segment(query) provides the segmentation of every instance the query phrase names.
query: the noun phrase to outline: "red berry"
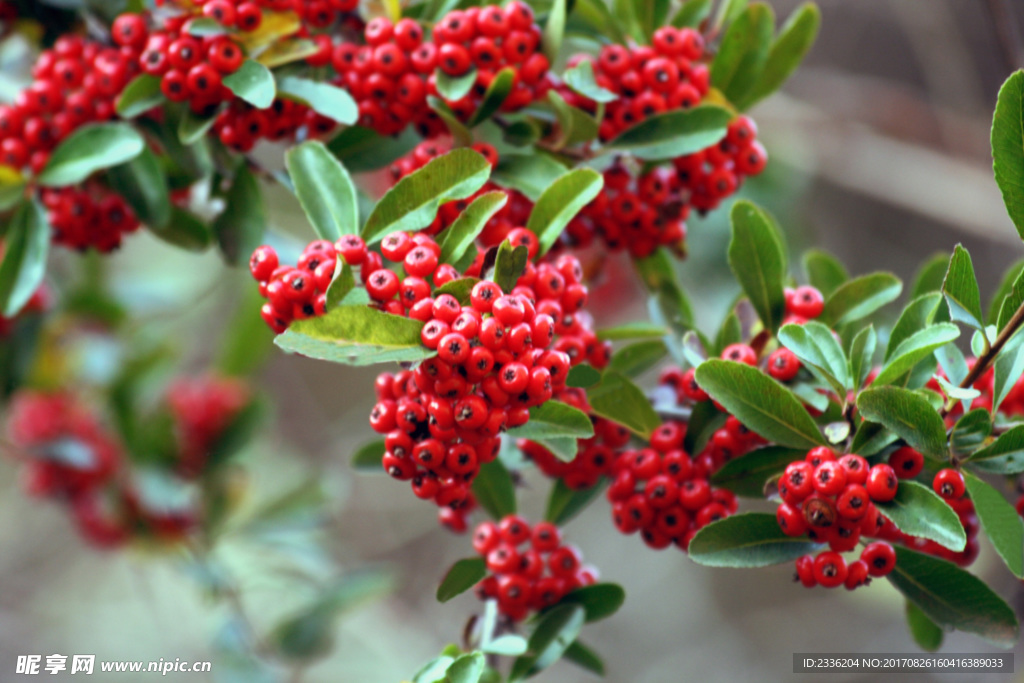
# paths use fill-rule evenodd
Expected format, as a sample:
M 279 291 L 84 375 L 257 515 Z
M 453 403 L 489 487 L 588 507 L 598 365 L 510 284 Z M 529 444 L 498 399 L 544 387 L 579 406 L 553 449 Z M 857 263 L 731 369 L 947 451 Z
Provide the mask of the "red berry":
M 924 459 L 921 453 L 909 446 L 903 446 L 890 454 L 888 461 L 897 476 L 902 479 L 911 479 L 916 477 L 922 471 L 924 463 Z
M 839 553 L 832 551 L 825 551 L 818 554 L 814 561 L 814 578 L 821 585 L 828 588 L 836 587 L 843 584 L 847 578 L 848 570 L 845 560 Z
M 884 576 L 891 572 L 896 563 L 896 554 L 894 549 L 889 543 L 882 541 L 877 541 L 868 544 L 863 550 L 860 557 L 868 566 L 868 571 L 871 576 L 879 577 Z
M 894 471 L 889 465 L 883 464 L 878 464 L 871 467 L 865 487 L 868 494 L 873 501 L 882 502 L 887 502 L 891 500 L 895 497 L 898 485 L 898 481 Z
M 957 470 L 950 468 L 946 468 L 939 471 L 935 476 L 933 480 L 933 488 L 938 495 L 947 500 L 956 500 L 961 498 L 965 492 L 965 486 L 962 474 Z

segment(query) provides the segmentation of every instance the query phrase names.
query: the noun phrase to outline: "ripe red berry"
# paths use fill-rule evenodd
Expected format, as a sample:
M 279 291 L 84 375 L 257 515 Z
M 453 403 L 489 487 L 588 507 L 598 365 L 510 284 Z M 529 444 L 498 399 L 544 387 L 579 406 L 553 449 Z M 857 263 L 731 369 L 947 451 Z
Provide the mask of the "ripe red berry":
M 897 477 L 904 479 L 910 479 L 914 478 L 922 471 L 924 463 L 924 459 L 921 453 L 909 446 L 904 446 L 891 453 L 888 460 Z
M 821 585 L 827 588 L 832 588 L 843 584 L 847 578 L 848 568 L 844 559 L 839 553 L 832 551 L 825 551 L 818 554 L 814 561 L 814 578 Z
M 937 472 L 933 480 L 933 488 L 938 495 L 947 500 L 956 500 L 961 498 L 965 492 L 965 486 L 962 474 L 957 470 L 950 468 L 945 468 Z
M 807 319 L 817 318 L 824 311 L 824 300 L 820 291 L 809 285 L 797 287 L 787 299 L 787 311 L 791 314 Z
M 896 563 L 896 554 L 894 549 L 889 543 L 882 541 L 877 541 L 868 544 L 863 550 L 860 557 L 868 566 L 868 571 L 871 576 L 880 577 L 884 576 L 891 572 Z
M 883 464 L 878 464 L 871 467 L 865 487 L 868 494 L 873 501 L 882 502 L 887 502 L 893 499 L 897 493 L 898 481 L 894 471 L 889 465 Z
M 801 367 L 801 363 L 795 354 L 787 348 L 780 348 L 770 354 L 768 359 L 767 366 L 768 373 L 774 378 L 780 381 L 788 381 L 793 379 L 798 373 Z

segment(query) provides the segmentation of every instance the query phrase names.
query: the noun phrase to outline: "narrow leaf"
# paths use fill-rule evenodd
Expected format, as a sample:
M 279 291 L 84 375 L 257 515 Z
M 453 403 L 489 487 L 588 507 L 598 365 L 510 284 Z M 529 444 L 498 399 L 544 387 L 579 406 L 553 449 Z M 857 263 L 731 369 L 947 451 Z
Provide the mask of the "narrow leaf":
M 0 311 L 5 318 L 13 318 L 25 305 L 43 282 L 50 242 L 50 229 L 44 209 L 36 200 L 27 200 L 21 204 L 8 224 L 4 240 L 3 256 L 0 262 Z
M 955 248 L 949 264 L 942 290 L 948 304 L 952 319 L 978 329 L 984 329 L 985 325 L 981 309 L 979 288 L 970 255 L 959 243 Z
M 1000 88 L 993 117 L 991 132 L 991 141 L 994 175 L 1003 197 L 1009 215 L 1022 239 L 1024 239 L 1024 71 L 1018 70 L 1011 75 Z
M 420 343 L 420 332 L 423 322 L 392 315 L 364 306 L 339 306 L 322 316 L 294 322 L 288 330 L 275 339 L 275 344 L 285 351 L 323 360 L 352 365 L 364 365 L 386 362 L 416 361 L 432 357 L 436 352 L 426 348 Z
M 509 472 L 500 460 L 496 459 L 481 466 L 477 477 L 473 480 L 472 489 L 478 503 L 495 519 L 500 519 L 505 516 L 516 512 L 516 504 L 514 484 Z
M 801 556 L 815 551 L 820 546 L 806 539 L 790 537 L 783 533 L 774 514 L 753 512 L 730 516 L 707 525 L 697 532 L 687 548 L 691 559 L 701 565 L 716 567 L 743 568 L 763 567 L 792 561 Z
M 649 438 L 651 433 L 661 424 L 661 420 L 640 388 L 619 372 L 607 371 L 599 384 L 589 389 L 587 393 L 593 414 L 600 416 L 618 423 L 644 438 Z
M 460 559 L 451 567 L 441 583 L 436 593 L 437 600 L 443 603 L 470 589 L 486 576 L 487 572 L 485 560 L 479 557 Z
M 765 498 L 765 487 L 768 481 L 777 475 L 781 475 L 787 465 L 803 458 L 806 454 L 805 450 L 787 448 L 779 446 L 770 446 L 756 449 L 726 462 L 720 469 L 713 474 L 710 480 L 713 486 L 727 489 L 740 496 L 761 499 Z
M 820 12 L 814 2 L 807 2 L 794 10 L 780 30 L 772 45 L 763 69 L 756 83 L 745 96 L 735 103 L 742 110 L 749 109 L 752 105 L 775 91 L 787 80 L 807 54 L 816 39 L 820 25 Z
M 603 185 L 603 176 L 592 169 L 581 168 L 567 173 L 557 180 L 543 193 L 531 212 L 526 227 L 536 235 L 540 244 L 538 255 L 542 256 L 555 244 L 568 223 L 582 208 L 596 197 Z
M 1018 578 L 1024 578 L 1024 524 L 1019 514 L 1000 492 L 968 471 L 963 471 L 964 479 L 971 499 L 983 530 L 1010 571 Z
M 1001 435 L 990 445 L 974 453 L 968 460 L 973 467 L 987 472 L 1001 474 L 1016 474 L 1024 472 L 1024 425 L 1018 425 L 1011 428 Z
M 723 139 L 732 116 L 728 110 L 714 105 L 703 105 L 690 110 L 677 110 L 656 114 L 627 129 L 605 145 L 605 149 L 614 153 L 629 153 L 643 160 L 655 160 L 668 159 L 695 153 L 716 144 Z
M 763 211 L 750 202 L 742 200 L 734 204 L 731 212 L 732 236 L 728 252 L 729 265 L 767 330 L 775 331 L 780 323 L 785 311 L 785 300 L 783 286 L 786 268 L 785 257 L 781 244 L 770 219 Z
M 452 264 L 457 263 L 464 255 L 468 249 L 483 230 L 489 220 L 507 204 L 508 196 L 505 192 L 497 191 L 491 191 L 479 196 L 462 212 L 451 226 L 445 231 L 440 245 L 441 249 L 440 262 Z
M 346 169 L 320 141 L 305 142 L 289 150 L 285 156 L 286 165 L 294 186 L 295 192 L 310 222 L 320 238 L 334 242 L 343 235 L 358 234 L 359 218 L 358 202 L 355 187 Z
M 508 435 L 516 438 L 539 439 L 557 437 L 590 438 L 594 435 L 593 425 L 589 417 L 580 410 L 560 401 L 551 400 L 530 409 L 530 420 L 522 425 L 508 430 Z
M 599 496 L 604 487 L 600 483 L 588 488 L 579 490 L 570 489 L 562 479 L 557 479 L 552 487 L 547 504 L 545 519 L 561 527 L 567 523 L 583 510 L 595 499 Z
M 943 630 L 930 619 L 918 607 L 908 600 L 906 604 L 906 617 L 909 629 L 916 643 L 925 651 L 934 652 L 938 650 L 942 643 L 944 635 Z
M 880 423 L 901 437 L 909 444 L 926 456 L 941 460 L 947 456 L 945 423 L 924 397 L 910 390 L 897 387 L 881 387 L 867 390 L 858 395 L 857 405 L 861 414 L 865 419 Z
M 141 135 L 126 123 L 104 123 L 83 126 L 62 141 L 52 153 L 46 165 L 37 178 L 39 184 L 48 187 L 60 187 L 79 184 L 95 172 L 131 161 L 142 152 L 145 144 Z
M 895 498 L 887 502 L 875 502 L 876 506 L 904 533 L 934 541 L 956 552 L 962 551 L 966 543 L 966 535 L 957 515 L 950 506 L 929 488 L 913 480 L 900 480 Z
M 711 69 L 711 83 L 723 92 L 729 101 L 736 103 L 743 102 L 758 83 L 771 51 L 774 28 L 774 14 L 770 6 L 763 3 L 754 3 L 729 26 L 723 38 Z
M 255 175 L 248 167 L 248 162 L 244 159 L 240 162 L 231 186 L 225 198 L 225 208 L 213 222 L 213 232 L 227 263 L 234 265 L 245 263 L 254 250 L 261 244 L 266 224 L 266 217 L 263 196 Z
M 273 75 L 267 67 L 256 61 L 249 59 L 244 61 L 239 69 L 233 73 L 223 78 L 223 84 L 235 95 L 258 109 L 268 109 L 276 97 L 276 85 Z
M 331 119 L 341 124 L 350 125 L 355 124 L 359 117 L 358 106 L 354 100 L 348 92 L 329 83 L 292 76 L 286 76 L 277 81 L 277 89 L 280 96 L 299 102 L 307 106 L 320 115 Z
M 902 290 L 902 282 L 890 273 L 875 273 L 854 279 L 841 285 L 826 301 L 824 312 L 819 320 L 834 327 L 864 318 L 897 298 Z
M 129 204 L 141 222 L 159 228 L 165 226 L 171 219 L 171 205 L 166 174 L 155 153 L 146 146 L 138 156 L 126 163 L 110 168 L 107 173 L 113 187 Z
M 803 267 L 808 279 L 809 283 L 820 291 L 824 298 L 828 298 L 835 290 L 849 279 L 849 275 L 846 269 L 835 257 L 821 250 L 812 249 L 805 253 L 803 259 Z

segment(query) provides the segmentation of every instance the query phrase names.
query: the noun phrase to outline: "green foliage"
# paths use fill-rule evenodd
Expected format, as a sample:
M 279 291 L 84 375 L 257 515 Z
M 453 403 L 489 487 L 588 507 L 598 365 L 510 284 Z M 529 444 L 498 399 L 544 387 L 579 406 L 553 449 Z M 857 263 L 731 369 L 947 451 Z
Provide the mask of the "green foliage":
M 251 58 L 242 63 L 241 67 L 233 73 L 223 78 L 223 84 L 235 95 L 258 109 L 268 109 L 275 99 L 277 88 L 273 75 L 267 67 Z
M 436 595 L 438 602 L 445 602 L 470 589 L 486 576 L 487 571 L 484 559 L 479 557 L 460 559 L 451 567 L 439 586 Z
M 734 100 L 734 104 L 742 110 L 748 109 L 754 104 L 775 91 L 786 81 L 807 54 L 816 39 L 820 24 L 820 11 L 814 3 L 808 2 L 795 9 L 780 30 L 772 45 L 756 82 L 745 94 Z
M 545 515 L 545 519 L 560 526 L 564 525 L 582 511 L 600 494 L 604 487 L 599 483 L 586 489 L 578 490 L 571 489 L 559 478 L 553 485 L 549 496 Z
M 350 460 L 350 466 L 357 470 L 368 472 L 383 473 L 382 459 L 385 454 L 386 449 L 384 440 L 375 440 L 364 445 L 355 451 Z
M 1012 427 L 997 438 L 993 443 L 971 455 L 969 461 L 973 468 L 992 473 L 1005 474 L 1016 474 L 1024 472 L 1024 424 Z
M 587 623 L 597 621 L 611 616 L 621 607 L 625 600 L 625 592 L 618 584 L 608 583 L 598 583 L 579 588 L 569 593 L 562 598 L 559 604 L 578 604 L 584 608 L 584 616 Z
M 937 651 L 942 643 L 944 635 L 943 630 L 933 622 L 918 607 L 908 600 L 906 604 L 905 612 L 908 626 L 915 641 L 923 650 L 931 652 Z
M 963 472 L 966 486 L 983 530 L 1010 571 L 1019 578 L 1024 578 L 1024 524 L 1013 506 L 994 488 L 970 472 Z
M 550 400 L 530 409 L 530 420 L 522 425 L 508 430 L 508 434 L 513 437 L 535 440 L 557 437 L 590 438 L 595 434 L 590 418 L 580 410 L 560 401 Z
M 333 242 L 343 235 L 359 233 L 359 213 L 356 189 L 345 167 L 329 151 L 323 144 L 317 141 L 308 141 L 290 149 L 285 156 L 286 165 L 297 196 L 306 214 L 319 237 Z
M 837 327 L 864 318 L 897 298 L 902 290 L 902 282 L 890 273 L 874 273 L 851 280 L 838 287 L 826 301 L 824 311 L 819 320 L 823 323 Z
M 277 91 L 280 96 L 306 105 L 322 116 L 327 117 L 341 124 L 350 125 L 355 123 L 358 119 L 358 107 L 348 92 L 331 84 L 293 76 L 285 76 L 277 81 Z
M 131 81 L 124 89 L 118 99 L 115 106 L 116 113 L 123 118 L 128 119 L 138 116 L 163 103 L 165 99 L 161 90 L 161 78 L 148 74 L 141 74 Z
M 589 60 L 583 60 L 576 66 L 566 71 L 563 78 L 567 86 L 575 92 L 593 101 L 606 103 L 618 99 L 618 95 L 599 86 L 596 82 L 593 69 L 593 63 Z
M 585 620 L 585 609 L 582 605 L 566 603 L 558 606 L 547 612 L 537 620 L 536 625 L 528 640 L 529 648 L 528 653 L 517 658 L 508 677 L 509 683 L 521 680 L 546 668 L 558 660 L 575 640 Z
M 1024 239 L 1024 71 L 1018 70 L 1005 81 L 999 91 L 991 129 L 991 141 L 994 175 L 1003 197 L 1009 215 L 1022 239 Z
M 690 110 L 675 110 L 654 115 L 627 129 L 605 145 L 605 150 L 615 153 L 628 153 L 642 160 L 653 161 L 673 158 L 697 152 L 717 143 L 725 136 L 732 115 L 724 108 L 712 105 L 703 105 Z
M 865 419 L 880 423 L 897 434 L 925 456 L 939 460 L 944 459 L 947 454 L 945 424 L 929 402 L 919 394 L 907 389 L 896 387 L 881 387 L 867 390 L 858 395 L 857 406 L 861 414 Z
M 249 168 L 247 163 L 244 159 L 239 165 L 225 197 L 225 208 L 214 221 L 212 226 L 215 237 L 227 263 L 234 265 L 245 264 L 252 253 L 261 243 L 266 225 L 266 215 L 263 197 L 256 177 Z
M 519 278 L 523 273 L 528 261 L 528 249 L 524 246 L 520 245 L 513 248 L 509 240 L 505 240 L 497 249 L 492 251 L 494 255 L 493 265 L 486 274 L 494 282 L 506 293 L 511 292 Z M 485 270 L 487 270 L 485 260 Z
M 728 27 L 711 68 L 712 85 L 722 91 L 729 101 L 739 104 L 752 97 L 752 91 L 766 65 L 771 51 L 774 23 L 774 13 L 769 5 L 759 2 L 751 5 Z
M 423 360 L 437 353 L 423 346 L 420 341 L 420 332 L 423 322 L 388 314 L 365 306 L 338 306 L 322 316 L 294 322 L 288 330 L 275 339 L 275 344 L 284 350 L 317 359 L 358 366 L 379 363 Z
M 478 503 L 495 519 L 500 519 L 505 516 L 516 512 L 516 504 L 514 483 L 509 472 L 500 460 L 496 459 L 488 463 L 482 465 L 477 476 L 472 483 L 472 489 Z
M 950 506 L 929 488 L 911 480 L 904 480 L 899 482 L 895 498 L 888 502 L 875 502 L 876 507 L 902 531 L 910 535 L 926 538 L 957 552 L 963 550 L 967 540 L 966 535 L 957 515 Z
M 803 259 L 803 268 L 810 284 L 819 290 L 826 299 L 840 286 L 849 279 L 849 275 L 845 267 L 833 256 L 821 250 L 813 249 L 805 253 Z
M 48 187 L 62 187 L 79 184 L 95 172 L 127 163 L 142 153 L 145 144 L 140 134 L 126 123 L 103 123 L 85 126 L 77 130 L 60 143 L 52 153 L 46 165 L 37 178 L 39 184 Z
M 530 214 L 526 227 L 537 236 L 540 246 L 538 255 L 543 255 L 556 243 L 568 223 L 582 208 L 596 197 L 603 185 L 603 177 L 594 170 L 582 168 L 567 173 L 554 182 L 541 195 Z
M 640 388 L 621 373 L 614 371 L 606 371 L 600 383 L 590 388 L 587 393 L 593 414 L 611 420 L 624 426 L 645 439 L 649 438 L 652 432 L 661 424 L 661 420 Z
M 783 286 L 786 270 L 786 259 L 780 238 L 775 230 L 773 221 L 765 212 L 749 202 L 740 200 L 734 204 L 731 212 L 732 236 L 728 252 L 729 265 L 766 329 L 775 332 L 785 312 L 785 301 Z
M 816 552 L 818 545 L 806 539 L 790 537 L 782 532 L 774 514 L 752 512 L 730 516 L 703 527 L 692 539 L 688 548 L 689 557 L 699 564 L 714 567 L 744 568 L 763 567 L 793 561 L 803 555 Z
M 848 390 L 852 388 L 849 365 L 841 347 L 827 327 L 815 322 L 809 322 L 804 325 L 788 324 L 779 331 L 779 341 L 787 348 L 791 350 L 818 379 L 830 385 L 838 396 L 845 397 Z
M 517 190 L 536 203 L 547 188 L 566 173 L 567 169 L 549 156 L 541 153 L 527 155 L 523 154 L 513 154 L 503 155 L 492 173 L 491 180 L 501 186 Z
M 467 126 L 471 128 L 488 119 L 499 110 L 513 88 L 516 74 L 514 69 L 507 67 L 498 72 L 488 87 L 479 106 L 467 123 Z
M 730 490 L 740 496 L 763 500 L 767 483 L 782 473 L 787 465 L 799 459 L 806 454 L 805 450 L 788 448 L 777 446 L 768 446 L 753 450 L 739 457 L 729 460 L 717 471 L 712 476 L 710 480 L 713 486 Z
M 50 242 L 50 229 L 43 207 L 33 200 L 21 203 L 6 229 L 3 258 L 0 264 L 0 311 L 3 317 L 11 318 L 20 311 L 43 282 Z
M 982 314 L 979 289 L 970 255 L 962 246 L 958 244 L 950 260 L 949 265 L 942 289 L 949 307 L 950 314 L 953 320 L 981 330 L 985 328 L 984 318 Z

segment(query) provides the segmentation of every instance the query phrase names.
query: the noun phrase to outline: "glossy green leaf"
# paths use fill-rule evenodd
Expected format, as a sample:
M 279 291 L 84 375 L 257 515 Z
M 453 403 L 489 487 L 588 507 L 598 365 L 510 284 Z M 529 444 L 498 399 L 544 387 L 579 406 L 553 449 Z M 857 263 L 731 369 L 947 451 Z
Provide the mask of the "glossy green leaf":
M 613 371 L 606 371 L 600 383 L 589 389 L 587 393 L 593 414 L 618 423 L 644 438 L 649 438 L 652 432 L 661 424 L 661 420 L 640 388 L 621 373 Z
M 462 212 L 451 226 L 444 231 L 440 244 L 441 248 L 440 262 L 453 264 L 459 261 L 483 230 L 490 219 L 507 204 L 508 196 L 505 192 L 497 191 L 491 191 L 479 196 Z
M 442 286 L 435 289 L 434 294 L 435 298 L 441 294 L 450 294 L 458 300 L 461 305 L 470 305 L 472 290 L 476 284 L 480 282 L 479 278 L 469 277 L 465 277 L 449 281 Z
M 266 66 L 252 59 L 246 59 L 237 71 L 224 77 L 222 82 L 234 95 L 247 102 L 257 109 L 266 109 L 270 107 L 276 96 L 277 87 L 272 73 Z
M 819 323 L 811 321 L 803 325 L 788 324 L 779 329 L 778 338 L 780 343 L 793 352 L 814 375 L 831 386 L 838 396 L 845 397 L 847 391 L 852 388 L 852 382 L 850 377 L 848 363 L 842 349 L 829 328 Z
M 146 146 L 140 154 L 130 161 L 108 169 L 107 174 L 114 189 L 127 201 L 138 218 L 142 223 L 160 228 L 167 225 L 171 217 L 171 205 L 166 174 L 156 154 Z
M 481 646 L 481 651 L 487 654 L 493 654 L 503 656 L 510 656 L 514 657 L 524 654 L 528 648 L 528 644 L 525 638 L 521 636 L 512 634 L 507 634 L 498 637 L 491 641 Z
M 845 267 L 833 256 L 821 250 L 813 249 L 806 252 L 803 257 L 803 267 L 808 279 L 809 283 L 820 291 L 824 298 L 828 298 L 835 290 L 849 279 L 849 275 Z
M 564 660 L 571 662 L 584 669 L 599 676 L 605 676 L 605 666 L 599 655 L 589 647 L 576 640 L 570 646 L 563 655 Z
M 277 81 L 277 91 L 281 97 L 296 101 L 309 107 L 318 114 L 341 124 L 350 125 L 356 123 L 359 117 L 358 105 L 348 92 L 330 83 L 292 76 L 286 76 Z
M 460 559 L 449 569 L 436 592 L 436 599 L 443 603 L 472 588 L 487 575 L 485 559 L 480 557 Z
M 359 233 L 359 211 L 356 189 L 346 169 L 320 141 L 310 140 L 290 149 L 285 155 L 285 162 L 297 196 L 311 224 L 320 238 L 333 242 L 343 235 Z
M 758 499 L 764 499 L 766 483 L 777 475 L 781 475 L 787 465 L 802 458 L 806 454 L 805 450 L 787 448 L 779 446 L 769 446 L 753 450 L 741 456 L 726 461 L 722 467 L 713 474 L 710 481 L 713 486 L 727 489 L 740 496 Z
M 178 121 L 177 132 L 178 139 L 181 144 L 187 146 L 192 146 L 199 142 L 210 130 L 216 121 L 216 116 L 211 114 L 206 114 L 202 115 L 194 113 L 190 108 L 186 107 L 182 111 L 180 118 Z
M 472 195 L 483 186 L 489 177 L 490 165 L 482 155 L 470 149 L 459 148 L 432 160 L 422 168 L 403 178 L 383 196 L 370 215 L 363 228 L 362 235 L 368 244 L 373 244 L 392 232 L 421 230 L 433 221 L 441 204 L 450 201 L 464 199 Z
M 938 292 L 928 292 L 917 297 L 908 303 L 891 331 L 885 354 L 885 360 L 891 360 L 897 347 L 910 336 L 932 324 L 937 309 L 942 299 L 942 295 Z
M 596 197 L 603 187 L 603 176 L 592 169 L 580 168 L 567 173 L 557 180 L 541 195 L 530 214 L 526 227 L 536 235 L 540 244 L 538 256 L 544 255 L 557 241 L 568 223 L 582 208 Z
M 940 648 L 944 637 L 944 631 L 927 617 L 918 607 L 908 600 L 905 611 L 907 623 L 912 636 L 919 647 L 927 652 L 935 652 Z
M 234 265 L 246 263 L 254 250 L 262 244 L 264 231 L 266 227 L 266 214 L 263 196 L 255 174 L 249 169 L 247 161 L 243 159 L 239 164 L 233 181 L 225 197 L 225 207 L 212 224 L 213 232 L 227 263 Z
M 48 187 L 62 187 L 81 183 L 95 172 L 129 162 L 143 151 L 145 144 L 141 135 L 127 123 L 102 123 L 87 125 L 77 130 L 61 142 L 51 154 L 47 163 L 37 178 L 39 184 Z
M 385 442 L 381 439 L 370 442 L 364 445 L 354 452 L 350 460 L 350 466 L 354 469 L 367 472 L 384 473 L 382 465 L 382 459 L 386 452 Z
M 530 420 L 523 425 L 509 429 L 507 433 L 513 438 L 540 439 L 555 437 L 589 438 L 594 435 L 593 425 L 587 414 L 565 403 L 555 400 L 551 400 L 530 409 Z
M 645 322 L 634 322 L 607 328 L 599 329 L 596 334 L 599 340 L 614 340 L 649 339 L 659 339 L 669 333 L 667 329 L 661 326 Z
M 864 418 L 882 424 L 926 456 L 941 460 L 947 456 L 945 423 L 924 397 L 910 390 L 890 386 L 868 389 L 859 395 L 857 401 L 858 409 Z
M 715 567 L 742 568 L 764 567 L 792 561 L 801 556 L 815 551 L 818 545 L 806 539 L 787 536 L 781 530 L 774 514 L 750 512 L 731 516 L 711 523 L 699 530 L 689 544 L 688 553 L 691 559 L 698 564 Z
M 576 639 L 585 619 L 585 612 L 583 606 L 572 604 L 563 604 L 557 606 L 539 618 L 529 640 L 529 653 L 516 660 L 509 675 L 509 682 L 518 681 L 549 666 L 559 659 Z
M 170 221 L 165 226 L 158 228 L 151 225 L 147 226 L 152 233 L 161 240 L 190 251 L 202 251 L 209 247 L 212 241 L 213 237 L 207 224 L 191 213 L 178 207 L 172 206 Z
M 877 336 L 873 325 L 869 325 L 855 335 L 851 344 L 849 356 L 850 360 L 850 376 L 857 388 L 861 387 L 867 376 L 873 368 L 873 359 L 877 343 Z
M 588 488 L 577 490 L 569 488 L 562 479 L 557 479 L 553 485 L 548 499 L 545 516 L 545 520 L 552 522 L 560 527 L 566 524 L 598 497 L 604 488 L 603 484 L 596 484 Z
M 500 519 L 505 516 L 516 512 L 515 488 L 509 472 L 500 460 L 496 459 L 481 466 L 477 477 L 473 480 L 472 489 L 478 503 L 495 519 Z
M 895 498 L 887 502 L 875 501 L 875 506 L 903 532 L 910 535 L 928 539 L 957 552 L 963 550 L 967 539 L 963 528 L 956 513 L 952 508 L 928 487 L 924 486 L 913 480 L 900 480 Z
M 625 600 L 625 592 L 621 586 L 613 583 L 597 583 L 591 585 L 575 589 L 563 597 L 560 604 L 578 604 L 584 608 L 586 622 L 589 623 L 606 618 L 614 614 L 621 607 Z
M 998 437 L 995 441 L 988 446 L 976 452 L 967 461 L 975 468 L 986 472 L 1011 475 L 1024 472 L 1024 425 L 1019 425 L 1011 428 Z
M 484 672 L 485 668 L 485 656 L 480 652 L 472 652 L 461 655 L 454 660 L 447 670 L 445 679 L 446 683 L 479 683 Z
M 734 204 L 731 212 L 732 238 L 729 245 L 728 256 L 729 265 L 766 329 L 773 331 L 778 327 L 785 313 L 785 301 L 783 282 L 786 272 L 785 256 L 779 237 L 774 229 L 772 219 L 763 211 L 748 201 L 740 200 Z
M 1019 514 L 1000 492 L 968 471 L 963 472 L 966 486 L 982 528 L 991 541 L 997 552 L 1011 572 L 1019 578 L 1024 578 L 1024 524 Z
M 576 388 L 588 388 L 598 383 L 601 379 L 601 373 L 590 365 L 586 363 L 571 367 L 566 380 L 566 386 Z
M 808 449 L 820 445 L 825 445 L 825 441 L 813 419 L 791 391 L 766 375 L 758 369 L 741 363 L 711 358 L 696 369 L 696 379 L 700 387 L 750 429 L 770 441 L 783 446 Z
M 904 548 L 896 546 L 897 561 L 894 569 L 888 576 L 889 581 L 933 622 L 942 628 L 959 630 L 975 634 L 1001 647 L 1012 647 L 1018 639 L 1019 627 L 1013 610 L 981 580 L 950 562 Z
M 1024 372 L 1024 346 L 1020 346 L 1017 337 L 1002 349 L 993 367 L 992 409 L 997 411 Z
M 948 304 L 952 319 L 978 329 L 984 329 L 985 325 L 981 309 L 980 294 L 978 285 L 970 255 L 959 243 L 955 248 L 949 264 L 942 290 Z
M 568 9 L 568 0 L 553 0 L 542 34 L 541 47 L 543 53 L 553 65 L 556 61 L 564 38 Z
M 993 117 L 991 132 L 991 141 L 994 175 L 1003 197 L 1009 215 L 1022 239 L 1024 239 L 1024 71 L 1018 70 L 1011 75 L 1000 88 Z
M 501 186 L 519 191 L 532 202 L 537 202 L 545 190 L 568 171 L 566 167 L 545 154 L 535 153 L 531 154 L 503 154 L 493 172 L 490 180 Z
M 592 61 L 583 59 L 578 65 L 566 71 L 563 76 L 564 83 L 576 93 L 596 102 L 610 102 L 618 99 L 618 95 L 598 85 L 595 78 Z
M 445 100 L 452 102 L 460 100 L 468 95 L 476 82 L 478 75 L 476 69 L 472 69 L 460 76 L 451 76 L 438 67 L 434 73 L 438 94 Z
M 1024 260 L 1019 260 L 1010 266 L 1004 274 L 1000 284 L 989 304 L 986 323 L 990 325 L 998 325 L 1001 309 L 1008 296 L 1017 301 L 1017 306 L 1011 306 L 1011 315 L 1024 299 L 1024 280 L 1022 276 L 1024 272 Z
M 729 111 L 721 107 L 710 105 L 704 105 L 688 110 L 675 110 L 654 115 L 627 129 L 605 145 L 605 149 L 614 153 L 629 153 L 643 160 L 653 160 L 669 159 L 694 153 L 718 143 L 725 135 L 732 116 Z
M 771 52 L 774 29 L 774 14 L 770 6 L 763 3 L 753 3 L 726 30 L 711 68 L 711 81 L 730 101 L 738 104 L 748 98 L 761 77 Z
M 668 353 L 668 348 L 661 339 L 636 342 L 617 350 L 613 355 L 608 368 L 630 377 L 635 377 L 657 365 Z
M 961 455 L 971 453 L 979 448 L 989 436 L 992 430 L 992 416 L 986 408 L 978 408 L 968 412 L 956 421 L 950 435 L 950 444 L 954 454 Z
M 0 312 L 4 318 L 13 318 L 25 305 L 43 282 L 45 274 L 51 236 L 45 210 L 36 200 L 27 200 L 20 204 L 6 229 L 2 259 L 0 263 Z
M 911 300 L 916 299 L 922 295 L 931 292 L 941 292 L 947 269 L 948 271 L 949 255 L 940 252 L 934 255 L 919 268 L 910 291 Z
M 418 135 L 410 128 L 396 136 L 383 136 L 371 129 L 356 125 L 345 128 L 327 143 L 328 148 L 344 165 L 350 173 L 360 173 L 382 168 L 409 152 L 421 141 Z
M 512 67 L 505 67 L 498 72 L 487 88 L 479 106 L 467 122 L 467 126 L 471 128 L 488 119 L 497 112 L 505 101 L 512 89 L 516 78 L 516 70 Z
M 141 74 L 132 80 L 123 90 L 117 100 L 115 107 L 117 113 L 121 118 L 129 119 L 138 116 L 163 103 L 165 99 L 161 89 L 162 78 L 148 74 Z
M 284 350 L 317 359 L 352 365 L 365 365 L 388 362 L 417 361 L 432 357 L 436 352 L 423 346 L 420 340 L 422 322 L 389 314 L 364 306 L 339 306 L 322 316 L 293 322 L 288 330 L 275 339 L 275 344 Z
M 524 272 L 528 259 L 528 249 L 522 245 L 512 247 L 510 240 L 506 240 L 494 251 L 495 255 L 493 266 L 488 268 L 485 260 L 485 274 L 492 280 L 505 292 L 511 292 L 519 278 Z
M 712 5 L 712 0 L 686 0 L 682 5 L 671 21 L 671 25 L 677 28 L 689 27 L 694 28 L 698 27 L 702 22 L 710 16 Z
M 555 111 L 558 127 L 557 141 L 553 143 L 553 148 L 558 149 L 592 141 L 598 136 L 599 128 L 599 122 L 590 114 L 579 108 L 568 104 L 561 94 L 552 89 L 548 94 L 548 99 Z
M 921 329 L 905 339 L 893 350 L 890 358 L 870 386 L 881 386 L 892 383 L 912 370 L 918 363 L 932 355 L 935 350 L 959 338 L 959 328 L 951 323 L 937 323 Z
M 777 90 L 790 76 L 804 58 L 814 43 L 820 27 L 821 18 L 819 8 L 812 2 L 807 2 L 794 10 L 781 28 L 771 47 L 763 68 L 756 82 L 746 95 L 733 102 L 742 110 L 748 109 L 755 103 Z
M 902 282 L 890 273 L 875 273 L 856 278 L 841 285 L 826 301 L 824 312 L 819 319 L 823 323 L 835 327 L 864 318 L 897 298 L 902 290 Z

